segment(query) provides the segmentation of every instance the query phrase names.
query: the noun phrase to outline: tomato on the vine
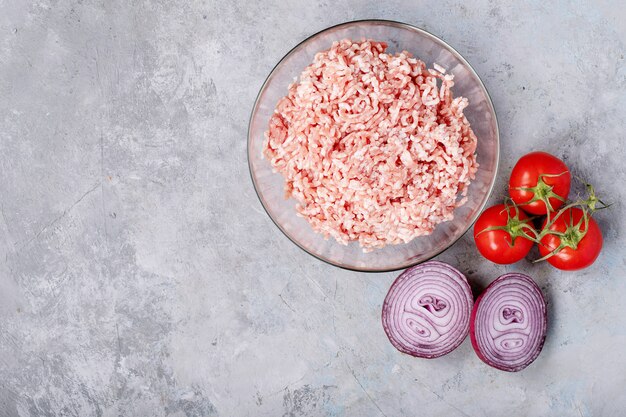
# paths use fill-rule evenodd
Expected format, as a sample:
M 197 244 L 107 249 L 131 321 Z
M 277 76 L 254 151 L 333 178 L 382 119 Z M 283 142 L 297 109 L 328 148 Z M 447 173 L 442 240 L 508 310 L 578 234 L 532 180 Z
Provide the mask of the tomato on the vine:
M 525 213 L 514 206 L 499 204 L 484 211 L 475 223 L 474 230 L 474 239 L 479 252 L 490 261 L 500 264 L 508 264 L 516 262 L 525 257 L 533 246 L 534 232 L 531 221 Z
M 558 269 L 565 270 L 576 270 L 588 267 L 595 261 L 601 250 L 603 243 L 602 233 L 596 222 L 583 210 L 579 208 L 570 208 L 565 210 L 548 225 L 548 220 L 544 221 L 542 234 L 545 235 L 540 239 L 539 250 L 542 258 Z
M 537 215 L 544 215 L 556 210 L 563 205 L 567 199 L 570 189 L 571 175 L 567 167 L 562 160 L 546 152 L 536 151 L 521 157 L 512 170 L 509 182 L 509 191 L 511 199 L 526 212 Z

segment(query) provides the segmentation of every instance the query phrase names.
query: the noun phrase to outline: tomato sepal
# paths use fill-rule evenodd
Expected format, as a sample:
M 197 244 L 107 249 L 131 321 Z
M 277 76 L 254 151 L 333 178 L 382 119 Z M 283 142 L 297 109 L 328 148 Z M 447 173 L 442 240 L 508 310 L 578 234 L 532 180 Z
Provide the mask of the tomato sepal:
M 513 187 L 513 189 L 523 191 L 532 192 L 533 196 L 529 201 L 517 204 L 520 206 L 529 205 L 535 202 L 540 201 L 544 203 L 547 209 L 546 217 L 550 218 L 550 213 L 555 211 L 549 199 L 553 198 L 565 204 L 566 199 L 554 192 L 554 186 L 547 184 L 544 180 L 544 178 L 550 178 L 559 177 L 568 173 L 567 170 L 558 174 L 542 174 L 538 176 L 537 183 L 534 187 Z
M 589 229 L 589 212 L 584 208 L 581 209 L 582 215 L 578 222 L 574 224 L 572 215 L 570 210 L 570 222 L 565 231 L 563 232 L 551 231 L 550 228 L 561 214 L 573 207 L 566 206 L 556 215 L 552 222 L 548 222 L 539 235 L 543 237 L 548 234 L 558 236 L 560 243 L 556 248 L 546 255 L 532 262 L 535 263 L 547 260 L 558 253 L 565 248 L 570 248 L 573 250 L 577 250 L 579 244 L 586 235 Z M 584 223 L 584 228 L 580 228 Z M 540 242 L 539 244 L 546 246 Z
M 509 247 L 513 247 L 517 238 L 522 237 L 533 242 L 538 244 L 539 240 L 536 231 L 531 222 L 535 219 L 535 215 L 526 219 L 520 219 L 520 212 L 519 207 L 510 197 L 505 197 L 504 202 L 504 208 L 501 212 L 506 212 L 507 218 L 507 223 L 503 226 L 491 226 L 484 229 L 477 233 L 476 236 L 489 231 L 502 230 L 509 234 L 511 241 L 507 242 Z M 510 210 L 512 207 L 515 213 L 511 217 Z M 527 230 L 531 232 L 532 236 L 527 233 Z

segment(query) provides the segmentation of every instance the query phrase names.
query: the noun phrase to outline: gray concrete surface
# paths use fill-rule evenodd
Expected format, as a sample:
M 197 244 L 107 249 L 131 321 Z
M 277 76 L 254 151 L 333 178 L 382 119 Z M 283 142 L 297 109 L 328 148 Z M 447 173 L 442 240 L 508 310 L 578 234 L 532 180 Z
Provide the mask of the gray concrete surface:
M 626 91 L 624 56 L 626 17 L 621 1 L 494 2 L 328 1 L 221 2 L 17 1 L 3 0 L 0 5 L 0 416 L 401 416 L 622 416 L 626 407 L 626 316 L 624 146 Z M 478 289 L 508 270 L 526 271 L 537 279 L 549 299 L 550 325 L 544 352 L 534 364 L 519 374 L 502 373 L 481 364 L 468 342 L 445 358 L 426 362 L 400 354 L 388 343 L 379 322 L 382 299 L 396 274 L 363 274 L 340 270 L 317 261 L 291 244 L 263 213 L 248 176 L 245 151 L 247 121 L 257 90 L 275 63 L 297 42 L 319 30 L 342 21 L 370 17 L 396 19 L 424 27 L 451 43 L 475 66 L 493 97 L 502 131 L 502 166 L 493 201 L 504 193 L 507 174 L 518 157 L 533 149 L 545 149 L 562 157 L 576 173 L 592 182 L 616 206 L 597 216 L 605 235 L 605 248 L 595 266 L 577 273 L 560 273 L 544 264 L 493 265 L 479 258 L 468 235 L 438 258 L 462 268 Z

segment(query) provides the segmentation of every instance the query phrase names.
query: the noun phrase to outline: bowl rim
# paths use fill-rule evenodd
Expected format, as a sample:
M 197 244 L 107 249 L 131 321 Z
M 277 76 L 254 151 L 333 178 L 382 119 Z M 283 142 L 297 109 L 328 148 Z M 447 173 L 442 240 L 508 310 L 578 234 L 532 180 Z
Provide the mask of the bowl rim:
M 261 86 L 255 100 L 248 122 L 246 155 L 248 160 L 248 168 L 255 192 L 265 212 L 274 224 L 292 243 L 311 256 L 328 264 L 345 270 L 370 273 L 378 273 L 391 272 L 409 268 L 432 259 L 443 253 L 461 239 L 474 224 L 484 209 L 493 191 L 499 169 L 500 157 L 500 135 L 497 115 L 491 97 L 482 80 L 476 71 L 466 59 L 454 48 L 442 39 L 422 28 L 409 24 L 392 20 L 382 19 L 357 19 L 330 26 L 318 31 L 299 42 L 284 55 L 271 70 Z M 292 238 L 274 218 L 269 211 L 257 185 L 250 158 L 251 138 L 250 133 L 253 117 L 257 110 L 260 98 L 278 67 L 297 50 L 311 39 L 327 31 L 341 27 L 354 25 L 361 23 L 380 23 L 403 28 L 418 32 L 423 35 L 446 46 L 453 55 L 468 68 L 471 73 L 478 79 L 480 87 L 485 94 L 489 108 L 493 114 L 495 123 L 496 155 L 494 174 L 483 202 L 462 233 L 443 249 L 423 260 L 408 263 L 390 268 L 373 268 L 344 265 L 325 258 L 310 251 Z

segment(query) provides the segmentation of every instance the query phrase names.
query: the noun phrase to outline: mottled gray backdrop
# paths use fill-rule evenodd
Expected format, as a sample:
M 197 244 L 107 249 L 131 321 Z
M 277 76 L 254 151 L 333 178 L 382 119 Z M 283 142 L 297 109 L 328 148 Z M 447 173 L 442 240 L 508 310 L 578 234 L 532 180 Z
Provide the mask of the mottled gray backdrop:
M 626 407 L 626 287 L 624 233 L 626 72 L 624 62 L 626 18 L 622 1 L 347 1 L 135 1 L 0 0 L 0 416 L 401 416 L 622 416 Z M 478 257 L 469 234 L 439 258 L 464 270 L 477 290 L 506 271 L 526 271 L 536 278 L 549 299 L 549 334 L 542 355 L 522 373 L 508 374 L 486 367 L 475 355 L 468 341 L 445 358 L 426 362 L 400 354 L 388 343 L 379 322 L 381 303 L 394 275 L 353 273 L 325 265 L 295 247 L 266 217 L 251 186 L 246 160 L 246 124 L 257 91 L 274 64 L 296 43 L 327 26 L 349 20 L 374 17 L 401 20 L 430 30 L 457 48 L 481 74 L 494 100 L 502 134 L 502 165 L 492 201 L 503 195 L 509 170 L 519 156 L 533 149 L 544 149 L 562 157 L 577 174 L 591 181 L 614 207 L 598 215 L 605 237 L 605 249 L 595 265 L 578 273 L 559 273 L 546 264 L 493 265 Z

